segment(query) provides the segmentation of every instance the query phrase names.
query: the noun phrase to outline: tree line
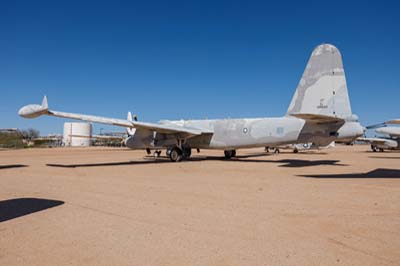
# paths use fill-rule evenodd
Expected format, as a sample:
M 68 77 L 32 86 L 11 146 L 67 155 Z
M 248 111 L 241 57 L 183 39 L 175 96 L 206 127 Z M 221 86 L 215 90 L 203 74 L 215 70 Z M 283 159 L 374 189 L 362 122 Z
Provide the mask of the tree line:
M 26 147 L 30 144 L 29 143 L 33 141 L 40 136 L 40 132 L 38 130 L 31 128 L 23 130 L 12 130 L 0 131 L 0 148 L 21 148 Z

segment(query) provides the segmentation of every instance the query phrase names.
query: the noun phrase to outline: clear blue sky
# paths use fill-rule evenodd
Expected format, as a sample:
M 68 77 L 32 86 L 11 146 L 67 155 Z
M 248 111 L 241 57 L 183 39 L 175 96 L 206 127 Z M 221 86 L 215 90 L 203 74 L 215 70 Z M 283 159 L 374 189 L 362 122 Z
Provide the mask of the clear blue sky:
M 37 128 L 44 134 L 62 131 L 63 119 L 47 117 L 31 120 L 19 118 L 17 112 L 22 105 L 40 102 L 44 94 L 48 95 L 51 109 L 123 118 L 128 110 L 137 113 L 140 120 L 156 122 L 160 119 L 245 117 L 279 116 L 284 115 L 311 52 L 319 43 L 332 43 L 340 49 L 343 55 L 352 108 L 364 124 L 376 123 L 387 119 L 400 117 L 400 5 L 394 1 L 273 1 L 162 1 L 0 1 L 0 127 Z M 95 125 L 96 131 L 105 126 Z

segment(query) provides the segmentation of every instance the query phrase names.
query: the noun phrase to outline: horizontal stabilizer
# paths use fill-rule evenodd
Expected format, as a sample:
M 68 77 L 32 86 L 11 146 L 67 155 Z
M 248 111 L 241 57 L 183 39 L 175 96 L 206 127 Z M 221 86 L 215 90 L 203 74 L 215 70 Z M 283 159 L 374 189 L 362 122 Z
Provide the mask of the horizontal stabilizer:
M 306 114 L 301 113 L 297 114 L 292 114 L 290 115 L 308 121 L 306 122 L 322 124 L 331 123 L 343 123 L 345 122 L 344 119 L 339 118 L 337 117 L 324 115 L 314 114 Z

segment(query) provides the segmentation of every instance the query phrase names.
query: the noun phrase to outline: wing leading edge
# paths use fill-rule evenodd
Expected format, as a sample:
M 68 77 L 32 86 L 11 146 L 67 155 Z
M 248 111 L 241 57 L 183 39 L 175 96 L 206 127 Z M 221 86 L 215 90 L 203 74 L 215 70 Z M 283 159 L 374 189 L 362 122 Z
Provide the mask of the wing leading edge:
M 155 123 L 132 121 L 121 119 L 112 118 L 89 115 L 72 113 L 49 110 L 48 107 L 47 97 L 44 95 L 43 101 L 41 105 L 33 104 L 27 105 L 21 108 L 18 113 L 21 116 L 25 118 L 35 118 L 44 115 L 66 118 L 85 121 L 97 123 L 106 124 L 128 128 L 139 128 L 166 134 L 183 134 L 191 136 L 195 136 L 200 135 L 206 133 L 213 133 L 200 129 L 187 127 L 175 125 L 163 125 Z

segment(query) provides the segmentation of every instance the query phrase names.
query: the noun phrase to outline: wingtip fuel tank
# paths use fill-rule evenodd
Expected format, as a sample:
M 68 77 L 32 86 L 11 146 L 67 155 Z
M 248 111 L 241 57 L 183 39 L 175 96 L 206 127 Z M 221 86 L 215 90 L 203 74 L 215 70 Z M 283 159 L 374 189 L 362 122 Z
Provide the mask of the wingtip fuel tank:
M 47 98 L 45 95 L 44 97 L 41 105 L 35 104 L 30 104 L 22 107 L 18 112 L 18 113 L 21 117 L 28 118 L 35 118 L 47 113 L 48 111 L 48 107 Z

